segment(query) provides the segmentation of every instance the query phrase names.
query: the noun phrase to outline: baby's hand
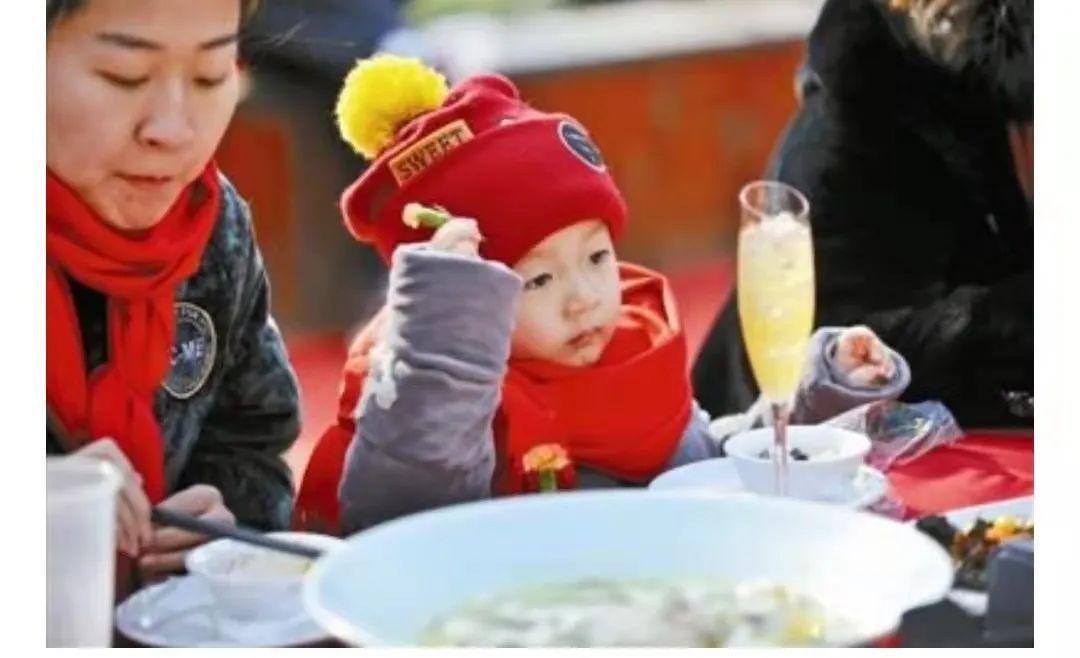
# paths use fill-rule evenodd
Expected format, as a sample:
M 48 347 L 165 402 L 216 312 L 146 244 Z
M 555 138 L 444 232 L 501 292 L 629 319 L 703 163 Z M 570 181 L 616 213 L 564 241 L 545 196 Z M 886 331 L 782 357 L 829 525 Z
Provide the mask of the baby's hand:
M 438 228 L 429 243 L 430 247 L 434 249 L 478 259 L 479 255 L 479 245 L 483 238 L 478 228 L 477 222 L 473 219 L 461 218 L 452 218 Z
M 851 384 L 859 386 L 879 385 L 888 382 L 894 374 L 895 366 L 885 345 L 872 330 L 864 326 L 854 326 L 844 330 L 837 339 L 834 360 L 837 369 L 845 376 Z

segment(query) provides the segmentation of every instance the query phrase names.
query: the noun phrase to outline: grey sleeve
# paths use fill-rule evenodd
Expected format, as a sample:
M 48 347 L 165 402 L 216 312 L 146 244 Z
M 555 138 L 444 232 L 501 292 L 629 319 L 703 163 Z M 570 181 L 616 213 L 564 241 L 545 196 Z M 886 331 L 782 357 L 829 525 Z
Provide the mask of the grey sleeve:
M 910 381 L 910 370 L 905 359 L 889 347 L 887 351 L 896 368 L 892 380 L 882 385 L 866 387 L 851 385 L 835 366 L 833 356 L 836 340 L 842 329 L 827 327 L 816 331 L 809 344 L 807 366 L 792 410 L 791 424 L 817 424 L 858 406 L 879 400 L 895 399 L 901 395 Z M 724 455 L 723 442 L 732 435 L 759 427 L 772 425 L 769 406 L 764 398 L 759 398 L 747 411 L 710 420 L 696 403 L 686 432 L 669 465 L 671 468 L 702 459 Z
M 282 455 L 298 438 L 300 426 L 298 384 L 288 360 L 281 335 L 270 313 L 270 292 L 266 272 L 252 233 L 246 206 L 240 203 L 234 235 L 241 264 L 236 280 L 238 301 L 225 346 L 223 378 L 189 459 L 180 474 L 179 487 L 204 482 L 212 484 L 221 491 L 226 504 L 241 524 L 265 530 L 288 529 L 292 511 L 293 487 L 291 472 Z
M 717 439 L 713 434 L 708 414 L 694 401 L 692 408 L 689 421 L 682 437 L 676 449 L 665 468 L 667 470 L 705 459 L 723 456 L 722 441 Z M 733 424 L 726 432 L 721 433 L 721 438 L 730 434 L 750 428 L 753 423 L 753 418 L 747 417 L 745 427 Z M 725 418 L 731 419 L 742 418 L 746 414 L 736 414 Z M 721 425 L 715 425 L 719 429 L 724 429 Z
M 490 496 L 495 456 L 491 425 L 500 400 L 501 383 L 509 357 L 511 332 L 522 285 L 520 278 L 501 264 L 430 250 L 424 245 L 406 245 L 395 251 L 390 272 L 387 327 L 372 354 L 371 366 L 358 407 L 357 432 L 348 451 L 339 495 L 343 528 L 348 533 L 412 512 Z
M 866 387 L 852 385 L 835 367 L 833 357 L 836 341 L 843 328 L 833 327 L 824 327 L 817 330 L 812 337 L 808 353 L 808 361 L 800 388 L 792 411 L 791 423 L 812 424 L 820 423 L 860 405 L 880 400 L 897 399 L 911 382 L 911 374 L 907 361 L 898 353 L 886 346 L 887 353 L 894 365 L 894 374 L 891 380 L 885 384 Z

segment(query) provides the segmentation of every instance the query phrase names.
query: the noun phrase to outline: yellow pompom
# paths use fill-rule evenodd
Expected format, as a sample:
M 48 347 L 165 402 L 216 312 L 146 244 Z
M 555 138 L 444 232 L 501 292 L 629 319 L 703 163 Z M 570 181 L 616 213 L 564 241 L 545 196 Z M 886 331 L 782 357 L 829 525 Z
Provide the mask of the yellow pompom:
M 368 59 L 358 61 L 345 80 L 336 105 L 337 122 L 342 137 L 360 154 L 370 160 L 376 158 L 383 149 L 391 143 L 397 131 L 410 120 L 441 105 L 449 92 L 446 78 L 417 59 L 385 54 L 380 54 Z

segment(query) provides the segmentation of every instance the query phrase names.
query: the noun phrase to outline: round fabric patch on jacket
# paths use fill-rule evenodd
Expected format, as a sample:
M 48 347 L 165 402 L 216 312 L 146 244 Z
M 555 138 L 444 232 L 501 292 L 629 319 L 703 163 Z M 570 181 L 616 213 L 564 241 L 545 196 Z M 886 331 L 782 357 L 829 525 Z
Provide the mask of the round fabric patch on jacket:
M 171 353 L 171 370 L 163 385 L 167 392 L 178 399 L 187 399 L 196 394 L 206 382 L 213 367 L 216 354 L 216 335 L 211 317 L 204 309 L 187 302 L 177 302 L 175 306 L 176 329 L 175 340 Z
M 564 121 L 559 124 L 558 130 L 560 137 L 569 150 L 589 166 L 598 171 L 603 172 L 606 168 L 599 150 L 582 128 L 570 121 Z

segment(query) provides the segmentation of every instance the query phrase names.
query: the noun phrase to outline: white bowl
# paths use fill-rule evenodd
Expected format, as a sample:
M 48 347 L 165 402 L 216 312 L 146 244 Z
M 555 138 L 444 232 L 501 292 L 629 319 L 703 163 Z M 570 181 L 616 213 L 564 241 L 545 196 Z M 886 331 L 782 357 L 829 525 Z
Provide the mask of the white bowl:
M 452 506 L 391 521 L 350 537 L 343 547 L 318 562 L 305 579 L 304 598 L 310 614 L 329 632 L 357 646 L 416 645 L 431 622 L 478 596 L 591 577 L 623 579 L 700 578 L 734 582 L 768 580 L 813 597 L 852 622 L 851 634 L 836 643 L 861 645 L 894 631 L 904 611 L 941 600 L 950 589 L 953 573 L 949 557 L 935 542 L 910 526 L 873 515 L 816 503 L 746 495 L 722 496 L 704 493 L 615 490 L 512 497 Z
M 789 496 L 817 500 L 828 499 L 832 493 L 851 484 L 871 447 L 870 440 L 865 435 L 842 429 L 821 425 L 789 426 L 787 435 L 789 451 L 797 448 L 809 456 L 808 460 L 797 461 L 789 457 L 787 487 Z M 761 457 L 762 451 L 771 451 L 774 443 L 774 431 L 771 426 L 734 435 L 725 443 L 725 452 L 732 459 L 739 477 L 745 488 L 755 493 L 769 495 L 775 493 L 772 457 Z
M 227 616 L 239 620 L 286 618 L 301 611 L 301 586 L 305 575 L 315 561 L 270 550 L 229 539 L 220 539 L 205 544 L 188 553 L 185 563 L 189 572 L 205 581 L 220 610 Z M 275 532 L 269 536 L 329 551 L 342 546 L 344 541 L 334 537 L 310 533 L 288 532 Z

